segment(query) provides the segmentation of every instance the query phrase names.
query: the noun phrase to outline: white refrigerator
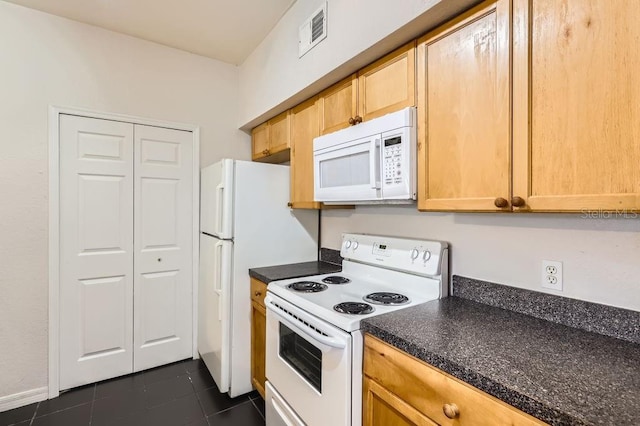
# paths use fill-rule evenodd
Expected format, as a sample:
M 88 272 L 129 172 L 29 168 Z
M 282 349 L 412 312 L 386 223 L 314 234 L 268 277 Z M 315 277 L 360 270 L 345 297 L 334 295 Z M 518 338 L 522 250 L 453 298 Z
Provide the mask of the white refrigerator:
M 293 210 L 288 207 L 290 186 L 290 170 L 288 166 L 226 159 L 201 170 L 201 192 L 200 263 L 198 305 L 198 351 L 220 390 L 234 397 L 251 391 L 251 313 L 249 268 L 317 260 L 319 212 L 308 210 Z

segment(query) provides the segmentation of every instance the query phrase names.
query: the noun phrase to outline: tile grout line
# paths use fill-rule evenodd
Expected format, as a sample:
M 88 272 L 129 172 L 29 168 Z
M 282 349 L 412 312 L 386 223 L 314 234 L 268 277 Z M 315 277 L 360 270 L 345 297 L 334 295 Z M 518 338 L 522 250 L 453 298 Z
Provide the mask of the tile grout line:
M 198 392 L 195 388 L 191 377 L 191 373 L 187 371 L 187 375 L 188 377 L 197 400 L 202 413 L 206 422 L 208 426 L 209 424 L 208 419 L 206 414 L 202 403 L 198 394 Z
M 38 402 L 36 406 L 36 408 L 33 414 L 29 423 L 29 426 L 31 426 L 33 423 L 35 419 L 37 412 L 38 409 L 41 402 Z
M 263 419 L 264 420 L 266 420 L 264 415 L 263 414 L 254 402 L 256 398 L 252 399 L 250 399 L 250 401 L 251 403 L 258 412 Z
M 93 414 L 95 401 L 97 392 L 97 385 L 95 382 L 93 386 L 94 387 L 93 391 L 93 395 L 91 403 L 90 413 L 89 420 L 89 426 L 91 426 L 93 418 Z
M 215 416 L 233 409 L 239 407 L 248 403 L 252 403 L 250 397 L 247 401 L 243 402 L 240 403 L 219 411 L 215 413 L 211 414 L 211 416 Z

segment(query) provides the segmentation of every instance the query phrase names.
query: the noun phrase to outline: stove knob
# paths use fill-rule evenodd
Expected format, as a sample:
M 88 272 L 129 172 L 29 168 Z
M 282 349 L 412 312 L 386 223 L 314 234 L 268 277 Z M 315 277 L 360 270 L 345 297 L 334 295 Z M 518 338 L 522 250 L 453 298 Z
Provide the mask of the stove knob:
M 431 255 L 430 251 L 426 250 L 423 253 L 423 259 L 426 263 L 431 257 Z
M 354 241 L 352 246 L 354 251 L 355 250 L 358 248 L 359 244 L 357 241 Z
M 412 260 L 414 260 L 418 257 L 419 253 L 419 251 L 415 248 L 411 250 L 410 256 Z
M 350 248 L 352 244 L 351 240 L 347 240 L 344 244 L 346 249 L 349 249 Z

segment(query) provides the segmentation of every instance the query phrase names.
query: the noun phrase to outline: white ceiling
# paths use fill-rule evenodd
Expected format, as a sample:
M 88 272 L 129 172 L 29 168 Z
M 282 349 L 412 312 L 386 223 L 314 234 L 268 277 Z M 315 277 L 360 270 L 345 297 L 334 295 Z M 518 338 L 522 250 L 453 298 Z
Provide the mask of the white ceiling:
M 52 0 L 5 0 L 10 2 L 96 26 L 148 40 L 233 64 L 240 64 L 265 37 L 295 0 Z

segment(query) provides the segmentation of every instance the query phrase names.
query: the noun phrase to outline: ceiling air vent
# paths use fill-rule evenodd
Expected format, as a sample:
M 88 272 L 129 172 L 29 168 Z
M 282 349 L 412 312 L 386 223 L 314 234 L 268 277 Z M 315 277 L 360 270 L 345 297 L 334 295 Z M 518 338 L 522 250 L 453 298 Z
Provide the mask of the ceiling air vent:
M 299 56 L 300 58 L 320 42 L 326 38 L 327 28 L 327 3 L 325 2 L 322 7 L 312 14 L 299 28 Z

